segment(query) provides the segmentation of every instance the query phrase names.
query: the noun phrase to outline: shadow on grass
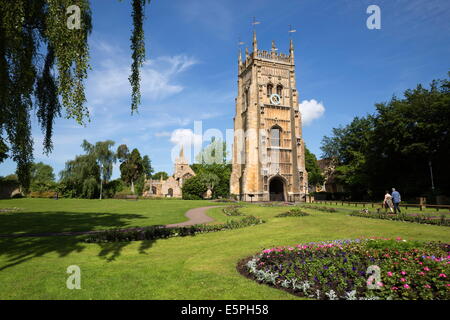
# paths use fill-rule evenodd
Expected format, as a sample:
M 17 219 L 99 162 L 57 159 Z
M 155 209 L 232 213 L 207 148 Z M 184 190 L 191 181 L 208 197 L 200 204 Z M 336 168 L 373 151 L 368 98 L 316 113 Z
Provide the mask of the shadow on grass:
M 137 214 L 110 213 L 40 212 L 27 213 L 19 212 L 0 214 L 0 234 L 10 235 L 52 233 L 89 231 L 116 228 L 125 228 L 130 226 L 130 220 L 143 219 L 147 217 Z M 110 262 L 119 257 L 123 248 L 133 242 L 124 242 L 89 244 L 85 244 L 82 236 L 68 236 L 22 237 L 10 237 L 0 238 L 0 257 L 6 258 L 5 263 L 0 264 L 0 271 L 51 253 L 55 253 L 60 257 L 64 257 L 74 252 L 82 252 L 87 246 L 96 245 L 100 247 L 99 257 Z M 151 247 L 154 241 L 142 241 L 139 251 L 142 255 Z
M 71 212 L 64 211 L 48 212 L 19 212 L 4 213 L 0 214 L 0 234 L 6 234 L 11 235 L 25 233 L 35 234 L 42 233 L 77 232 L 99 230 L 113 228 L 122 228 L 130 225 L 130 221 L 140 219 L 145 219 L 145 215 L 126 213 Z
M 47 254 L 55 253 L 62 258 L 74 252 L 81 252 L 89 246 L 99 245 L 100 249 L 98 256 L 106 261 L 111 262 L 117 259 L 121 254 L 121 252 L 125 247 L 134 242 L 120 242 L 92 244 L 85 244 L 80 237 L 66 236 L 52 237 L 46 237 L 24 238 L 26 237 L 0 239 L 0 256 L 6 259 L 5 263 L 0 264 L 0 272 L 8 268 L 13 267 L 33 259 L 41 257 Z M 138 249 L 140 254 L 145 254 L 148 249 L 152 246 L 155 241 L 146 240 L 141 242 L 140 248 Z

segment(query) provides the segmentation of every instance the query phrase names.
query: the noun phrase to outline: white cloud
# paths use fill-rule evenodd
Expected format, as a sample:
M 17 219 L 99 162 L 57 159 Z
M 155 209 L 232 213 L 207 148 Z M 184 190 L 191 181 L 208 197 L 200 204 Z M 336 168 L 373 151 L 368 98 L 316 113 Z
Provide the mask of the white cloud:
M 175 78 L 180 74 L 184 72 L 194 65 L 198 63 L 197 59 L 184 55 L 177 55 L 173 56 L 165 56 L 159 57 L 153 60 L 146 60 L 141 69 L 141 79 L 140 88 L 142 99 L 155 100 L 161 99 L 181 92 L 184 88 L 182 85 L 175 83 Z M 87 84 L 89 103 L 92 105 L 101 105 L 108 101 L 112 101 L 121 98 L 128 99 L 131 95 L 131 88 L 128 77 L 131 73 L 130 66 L 131 62 L 120 54 L 111 54 L 89 75 Z
M 312 100 L 305 100 L 301 102 L 299 106 L 301 114 L 302 114 L 302 119 L 303 125 L 309 125 L 312 121 L 321 117 L 325 112 L 325 108 L 322 102 L 318 102 L 314 99 L 310 99 Z
M 193 162 L 190 160 L 193 159 L 192 154 L 196 155 L 195 154 L 201 151 L 202 141 L 203 138 L 201 134 L 196 134 L 190 129 L 175 129 L 172 133 L 170 141 L 176 145 L 172 148 L 171 155 L 172 163 L 178 157 L 181 147 L 183 147 L 185 157 L 189 162 Z
M 177 129 L 172 132 L 172 134 L 170 140 L 172 143 L 180 145 L 187 145 L 199 143 L 202 143 L 202 135 L 196 134 L 190 129 Z

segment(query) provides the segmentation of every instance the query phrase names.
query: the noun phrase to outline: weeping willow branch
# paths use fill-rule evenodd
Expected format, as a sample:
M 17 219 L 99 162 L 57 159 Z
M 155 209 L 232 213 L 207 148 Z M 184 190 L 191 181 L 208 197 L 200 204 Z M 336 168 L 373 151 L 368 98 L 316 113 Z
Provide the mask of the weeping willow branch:
M 31 135 L 31 114 L 33 107 L 37 107 L 37 115 L 41 128 L 45 135 L 44 150 L 48 154 L 52 149 L 53 123 L 64 109 L 66 117 L 75 119 L 78 123 L 83 124 L 90 118 L 85 104 L 86 100 L 84 84 L 89 67 L 89 57 L 88 36 L 92 29 L 90 0 L 0 0 L 0 163 L 9 155 L 17 164 L 17 173 L 22 186 L 26 190 L 29 185 L 31 164 L 33 160 L 33 139 Z M 140 70 L 145 60 L 144 32 L 143 27 L 145 3 L 151 0 L 132 0 L 133 32 L 131 38 L 132 59 L 131 74 L 129 78 L 132 88 L 132 113 L 137 110 L 141 98 L 140 91 Z M 68 17 L 67 8 L 74 5 L 79 6 L 81 17 L 81 27 L 77 29 L 68 28 L 66 22 Z M 39 49 L 46 45 L 45 61 L 42 71 L 39 67 L 42 53 Z
M 53 149 L 52 137 L 53 131 L 53 125 L 55 118 L 61 116 L 61 106 L 59 102 L 58 97 L 56 81 L 51 72 L 55 59 L 53 47 L 48 46 L 44 69 L 41 77 L 38 78 L 36 92 L 38 108 L 37 116 L 40 123 L 42 131 L 45 135 L 44 142 L 44 152 L 48 155 Z
M 131 107 L 131 113 L 137 111 L 139 105 L 141 100 L 140 87 L 140 70 L 145 60 L 145 49 L 143 25 L 143 21 L 145 17 L 144 7 L 146 1 L 150 2 L 150 0 L 136 0 L 132 0 L 132 10 L 133 27 L 134 27 L 131 38 L 130 37 L 131 42 L 132 58 L 131 74 L 129 78 L 130 83 L 132 88 Z

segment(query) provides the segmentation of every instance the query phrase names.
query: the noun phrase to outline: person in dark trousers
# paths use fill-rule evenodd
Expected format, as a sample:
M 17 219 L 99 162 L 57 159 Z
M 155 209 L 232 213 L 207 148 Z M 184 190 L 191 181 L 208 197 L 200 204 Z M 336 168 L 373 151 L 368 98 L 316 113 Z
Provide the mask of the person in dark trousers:
M 397 210 L 400 214 L 401 212 L 399 205 L 401 201 L 401 196 L 399 192 L 394 189 L 396 188 L 392 188 L 392 192 L 391 197 L 392 195 L 392 201 L 394 205 L 394 213 L 397 214 Z

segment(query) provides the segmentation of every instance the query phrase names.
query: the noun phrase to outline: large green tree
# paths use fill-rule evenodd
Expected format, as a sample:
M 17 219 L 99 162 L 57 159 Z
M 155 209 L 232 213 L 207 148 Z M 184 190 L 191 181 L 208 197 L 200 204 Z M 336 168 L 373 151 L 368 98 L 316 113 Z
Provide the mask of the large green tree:
M 169 175 L 165 172 L 163 171 L 159 171 L 152 175 L 152 179 L 155 180 L 160 180 L 162 178 L 163 180 L 167 180 Z
M 95 198 L 99 196 L 100 172 L 100 168 L 95 158 L 91 153 L 86 155 L 79 155 L 73 160 L 67 161 L 65 165 L 65 169 L 60 172 L 60 190 L 65 197 Z
M 337 177 L 351 193 L 353 198 L 358 199 L 364 198 L 381 199 L 383 191 L 394 187 L 401 191 L 406 199 L 424 195 L 441 194 L 450 195 L 450 171 L 447 164 L 447 160 L 450 156 L 450 85 L 448 79 L 433 81 L 428 89 L 419 84 L 415 89 L 406 90 L 403 98 L 393 97 L 389 102 L 376 104 L 376 113 L 362 118 L 357 117 L 347 126 L 333 129 L 332 137 L 324 137 L 322 144 L 323 157 L 334 157 L 339 161 L 336 170 Z M 432 167 L 434 188 L 432 191 L 432 177 L 430 167 Z
M 17 163 L 17 173 L 21 184 L 25 191 L 29 188 L 31 166 L 33 159 L 33 140 L 31 134 L 31 115 L 34 108 L 44 135 L 44 149 L 47 154 L 52 151 L 53 122 L 64 110 L 66 118 L 73 118 L 80 124 L 85 123 L 88 116 L 84 85 L 89 67 L 89 59 L 88 36 L 92 30 L 90 0 L 0 0 L 0 162 L 4 160 L 7 154 Z M 132 63 L 129 80 L 132 88 L 131 103 L 132 112 L 136 111 L 140 101 L 140 69 L 145 59 L 144 33 L 143 29 L 144 7 L 150 0 L 132 0 L 133 29 L 131 39 Z M 76 8 L 79 8 L 79 27 L 72 23 L 78 19 Z
M 308 182 L 310 186 L 315 186 L 322 185 L 324 181 L 324 178 L 318 165 L 316 156 L 305 146 L 305 162 L 306 170 L 308 173 Z
M 143 168 L 143 172 L 146 178 L 148 177 L 148 178 L 152 176 L 152 174 L 154 171 L 153 167 L 151 165 L 151 161 L 148 155 L 146 155 L 142 158 Z
M 96 161 L 100 169 L 100 200 L 102 197 L 102 193 L 103 185 L 109 182 L 113 172 L 113 165 L 117 159 L 116 153 L 110 149 L 114 146 L 115 142 L 111 140 L 96 142 L 94 145 L 83 139 L 82 147 L 87 154 L 92 156 Z
M 34 183 L 45 183 L 54 182 L 55 180 L 55 176 L 53 170 L 53 168 L 49 165 L 43 163 L 43 162 L 39 162 L 37 163 L 33 163 L 31 170 L 31 182 Z
M 131 186 L 131 192 L 133 193 L 135 192 L 134 187 L 135 183 L 144 173 L 144 168 L 143 161 L 138 150 L 139 149 L 134 148 L 130 153 L 126 145 L 120 145 L 118 148 L 117 153 L 120 163 L 121 179 L 126 183 Z

